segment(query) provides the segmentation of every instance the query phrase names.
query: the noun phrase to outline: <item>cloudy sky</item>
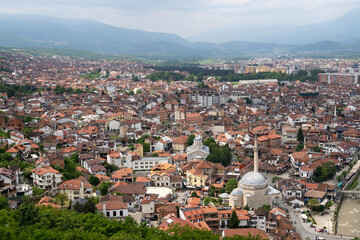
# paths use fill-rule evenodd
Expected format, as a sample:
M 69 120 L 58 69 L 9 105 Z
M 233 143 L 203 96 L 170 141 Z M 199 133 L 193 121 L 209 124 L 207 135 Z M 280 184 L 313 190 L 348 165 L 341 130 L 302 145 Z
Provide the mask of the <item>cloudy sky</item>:
M 197 33 L 224 26 L 244 23 L 265 24 L 294 24 L 301 25 L 320 22 L 336 18 L 353 9 L 360 6 L 360 0 L 0 0 L 0 14 L 33 14 L 64 18 L 91 19 L 121 27 L 140 29 L 150 31 L 174 33 L 187 37 Z

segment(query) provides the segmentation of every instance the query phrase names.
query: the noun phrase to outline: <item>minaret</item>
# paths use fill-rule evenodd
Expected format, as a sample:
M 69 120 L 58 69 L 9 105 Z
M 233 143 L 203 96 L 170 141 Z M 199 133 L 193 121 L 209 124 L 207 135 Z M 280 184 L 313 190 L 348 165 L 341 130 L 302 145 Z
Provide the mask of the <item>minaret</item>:
M 335 103 L 334 113 L 334 117 L 337 117 L 337 112 L 336 105 Z
M 258 148 L 257 135 L 255 135 L 254 144 L 254 172 L 258 172 Z

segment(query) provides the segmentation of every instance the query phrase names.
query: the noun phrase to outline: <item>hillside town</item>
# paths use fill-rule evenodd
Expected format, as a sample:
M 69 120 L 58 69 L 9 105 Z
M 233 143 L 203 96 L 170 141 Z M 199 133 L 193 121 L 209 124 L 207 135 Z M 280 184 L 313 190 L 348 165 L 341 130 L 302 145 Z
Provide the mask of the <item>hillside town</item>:
M 10 208 L 16 209 L 27 196 L 36 202 L 35 206 L 74 209 L 80 212 L 95 212 L 115 221 L 129 217 L 152 228 L 166 230 L 175 224 L 209 230 L 223 237 L 257 235 L 265 239 L 339 239 L 360 234 L 358 229 L 349 234 L 340 230 L 339 207 L 345 198 L 360 198 L 359 176 L 360 130 L 360 74 L 359 61 L 338 59 L 285 59 L 256 58 L 249 60 L 207 63 L 196 67 L 216 71 L 229 71 L 236 75 L 275 73 L 292 80 L 266 79 L 249 79 L 237 81 L 220 81 L 221 77 L 205 75 L 201 77 L 183 70 L 163 71 L 168 74 L 181 74 L 185 80 L 152 79 L 159 72 L 154 64 L 124 60 L 86 60 L 58 56 L 50 57 L 34 56 L 19 52 L 0 52 L 0 194 L 8 200 Z M 305 80 L 311 73 L 316 73 L 316 81 Z M 303 74 L 301 80 L 293 79 Z

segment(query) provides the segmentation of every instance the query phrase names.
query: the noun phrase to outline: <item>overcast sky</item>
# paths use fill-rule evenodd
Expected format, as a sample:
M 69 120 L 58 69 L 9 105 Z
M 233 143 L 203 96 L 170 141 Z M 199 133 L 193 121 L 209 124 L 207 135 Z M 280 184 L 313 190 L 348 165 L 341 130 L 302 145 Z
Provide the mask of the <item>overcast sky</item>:
M 243 23 L 267 24 L 296 24 L 300 25 L 316 23 L 336 18 L 353 9 L 360 6 L 360 0 L 0 0 L 0 14 L 33 14 L 64 18 L 91 19 L 121 27 L 140 29 L 150 31 L 174 33 L 184 37 L 188 37 L 196 33 L 228 25 L 235 25 Z

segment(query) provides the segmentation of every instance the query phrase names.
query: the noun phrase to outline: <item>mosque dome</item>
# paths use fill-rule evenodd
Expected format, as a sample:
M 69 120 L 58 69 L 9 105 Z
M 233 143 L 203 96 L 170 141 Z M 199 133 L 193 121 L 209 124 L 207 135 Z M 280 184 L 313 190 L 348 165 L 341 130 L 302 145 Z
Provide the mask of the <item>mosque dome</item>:
M 235 188 L 230 194 L 230 195 L 235 196 L 242 196 L 243 194 L 242 189 L 240 188 Z
M 241 184 L 248 185 L 262 185 L 266 183 L 267 183 L 267 181 L 263 175 L 257 172 L 249 172 L 245 174 L 240 181 Z

